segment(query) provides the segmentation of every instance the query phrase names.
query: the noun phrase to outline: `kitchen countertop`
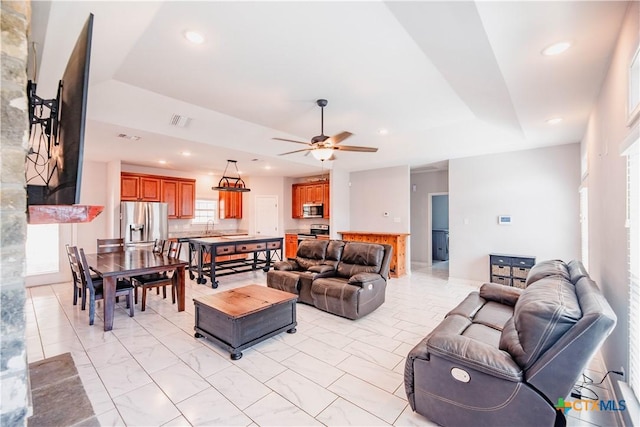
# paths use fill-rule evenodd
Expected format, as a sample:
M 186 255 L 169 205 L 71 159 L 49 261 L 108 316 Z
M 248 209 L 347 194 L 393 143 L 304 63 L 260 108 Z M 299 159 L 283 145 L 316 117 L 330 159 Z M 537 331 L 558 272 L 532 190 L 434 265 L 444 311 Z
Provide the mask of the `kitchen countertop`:
M 285 230 L 285 234 L 310 234 L 310 230 L 308 229 L 287 229 L 289 230 Z

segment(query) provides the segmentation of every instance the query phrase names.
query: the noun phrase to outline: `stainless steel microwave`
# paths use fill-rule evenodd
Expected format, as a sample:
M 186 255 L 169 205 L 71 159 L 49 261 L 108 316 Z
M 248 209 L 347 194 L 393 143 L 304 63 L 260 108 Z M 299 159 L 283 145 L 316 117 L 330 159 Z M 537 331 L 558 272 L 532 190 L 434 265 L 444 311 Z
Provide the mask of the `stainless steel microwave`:
M 303 218 L 322 218 L 323 216 L 323 204 L 303 204 Z

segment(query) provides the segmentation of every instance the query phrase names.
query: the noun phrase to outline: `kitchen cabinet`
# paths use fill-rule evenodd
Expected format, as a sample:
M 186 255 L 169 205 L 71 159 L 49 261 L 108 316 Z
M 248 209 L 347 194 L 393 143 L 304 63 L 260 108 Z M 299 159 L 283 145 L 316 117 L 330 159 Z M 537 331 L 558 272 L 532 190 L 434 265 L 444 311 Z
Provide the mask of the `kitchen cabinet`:
M 300 183 L 292 184 L 292 218 L 303 218 L 303 211 L 302 206 L 305 204 L 323 204 L 323 218 L 329 218 L 329 202 L 330 198 L 329 185 L 328 181 L 317 183 Z
M 142 201 L 157 202 L 161 200 L 160 194 L 161 182 L 160 178 L 157 177 L 131 174 L 121 173 L 121 200 L 126 201 Z
M 178 196 L 179 205 L 178 203 L 179 211 L 179 218 L 186 218 L 191 219 L 195 217 L 195 190 L 196 192 L 195 180 L 190 181 L 178 181 L 178 190 L 179 198 Z
M 187 219 L 194 218 L 195 210 L 195 180 L 171 177 L 138 174 L 121 172 L 121 201 L 139 201 L 162 202 L 167 203 L 169 219 Z
M 408 233 L 390 233 L 368 232 L 344 231 L 345 232 L 338 232 L 342 235 L 342 239 L 346 241 L 355 241 L 371 243 L 386 244 L 392 246 L 393 250 L 392 256 L 390 262 L 390 277 L 400 277 L 406 275 L 406 245 Z
M 219 215 L 220 219 L 242 219 L 243 215 L 242 208 L 243 210 L 242 192 L 226 191 L 219 191 Z
M 295 258 L 297 253 L 298 245 L 298 238 L 297 234 L 285 234 L 285 258 Z
M 162 201 L 167 203 L 168 207 L 168 219 L 187 219 L 194 218 L 195 194 L 195 181 L 188 181 L 163 179 L 161 183 L 162 191 Z
M 493 253 L 489 254 L 490 262 L 490 282 L 521 288 L 525 288 L 525 281 L 530 270 L 535 264 L 536 258 L 532 256 L 501 254 Z
M 293 184 L 292 189 L 292 218 L 303 218 L 302 205 L 302 186 L 295 184 Z
M 323 218 L 328 219 L 330 218 L 330 199 L 329 182 L 326 182 L 323 186 Z

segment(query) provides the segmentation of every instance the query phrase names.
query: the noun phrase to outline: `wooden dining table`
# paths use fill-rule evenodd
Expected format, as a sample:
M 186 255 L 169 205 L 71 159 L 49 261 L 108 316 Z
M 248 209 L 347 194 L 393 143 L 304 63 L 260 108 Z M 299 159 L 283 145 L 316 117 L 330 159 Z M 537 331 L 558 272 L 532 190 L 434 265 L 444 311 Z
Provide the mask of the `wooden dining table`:
M 103 279 L 104 331 L 113 330 L 113 322 L 115 306 L 115 292 L 117 280 L 140 275 L 163 272 L 174 271 L 172 279 L 177 291 L 177 299 L 178 311 L 185 311 L 185 268 L 189 262 L 155 253 L 151 250 L 131 248 L 121 252 L 98 254 L 87 254 L 86 258 L 91 270 L 100 275 Z

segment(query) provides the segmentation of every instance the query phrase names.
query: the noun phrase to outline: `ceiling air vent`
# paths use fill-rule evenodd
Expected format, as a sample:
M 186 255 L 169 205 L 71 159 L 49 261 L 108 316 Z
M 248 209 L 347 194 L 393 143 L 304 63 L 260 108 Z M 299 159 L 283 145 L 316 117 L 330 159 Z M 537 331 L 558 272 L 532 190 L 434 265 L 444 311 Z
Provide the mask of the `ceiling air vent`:
M 140 140 L 141 138 L 140 136 L 124 134 L 125 133 L 121 133 L 117 135 L 119 139 L 120 138 L 127 139 L 135 141 Z
M 177 114 L 173 114 L 170 121 L 170 125 L 178 127 L 183 128 L 187 127 L 191 119 L 191 118 Z

